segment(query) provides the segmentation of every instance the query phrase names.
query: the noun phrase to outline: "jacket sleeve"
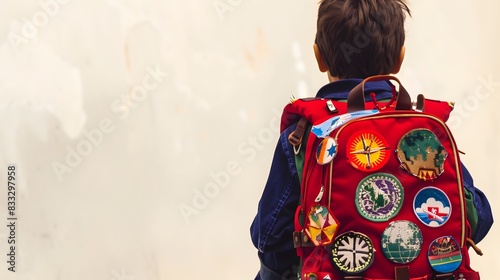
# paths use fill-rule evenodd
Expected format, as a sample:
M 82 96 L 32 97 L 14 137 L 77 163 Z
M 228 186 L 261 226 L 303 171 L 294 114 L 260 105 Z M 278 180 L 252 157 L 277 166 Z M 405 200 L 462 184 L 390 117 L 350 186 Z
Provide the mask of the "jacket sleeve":
M 466 190 L 467 216 L 472 229 L 472 239 L 476 244 L 480 242 L 487 234 L 491 227 L 493 223 L 493 217 L 490 204 L 489 204 L 488 200 L 483 192 L 474 186 L 473 178 L 465 166 L 462 163 L 462 169 L 464 184 Z
M 259 274 L 256 279 L 284 279 L 295 270 L 299 260 L 296 254 L 293 244 L 292 234 L 294 230 L 294 218 L 300 195 L 300 191 L 293 151 L 291 146 L 288 142 L 287 136 L 293 128 L 288 128 L 280 136 L 275 152 L 271 167 L 270 173 L 258 206 L 258 211 L 251 226 L 250 231 L 253 244 L 258 250 L 261 263 L 261 268 Z

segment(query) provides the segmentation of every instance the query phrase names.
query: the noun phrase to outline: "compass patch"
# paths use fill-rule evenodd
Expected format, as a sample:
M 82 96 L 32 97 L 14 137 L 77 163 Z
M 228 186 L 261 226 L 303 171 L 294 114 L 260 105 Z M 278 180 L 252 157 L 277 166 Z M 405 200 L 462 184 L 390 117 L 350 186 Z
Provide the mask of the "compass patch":
M 414 211 L 417 217 L 421 222 L 430 227 L 439 227 L 448 221 L 451 214 L 451 204 L 449 199 L 445 193 L 441 190 L 435 187 L 425 187 L 418 192 L 414 199 Z
M 382 234 L 381 243 L 382 250 L 385 256 L 394 263 L 402 264 L 406 264 L 414 260 L 420 253 L 423 240 L 421 232 L 417 225 L 409 221 L 394 221 L 396 222 L 391 222 Z
M 371 131 L 365 131 L 352 135 L 347 143 L 347 151 L 346 153 L 348 160 L 353 167 L 363 171 L 376 171 L 385 165 L 389 159 L 389 152 L 388 154 L 389 147 L 388 143 L 384 137 L 378 133 Z
M 431 266 L 436 272 L 441 273 L 449 273 L 454 271 L 459 268 L 462 261 L 462 256 L 459 243 L 451 236 L 444 236 L 436 239 L 430 244 L 428 252 L 428 259 Z
M 448 154 L 434 133 L 427 129 L 415 129 L 403 136 L 399 142 L 396 152 L 402 168 L 411 174 L 425 181 L 437 178 L 444 170 L 444 162 L 448 155 Z
M 369 237 L 363 234 L 354 232 L 347 232 L 337 237 L 333 243 L 329 246 L 328 250 L 331 256 L 332 261 L 339 269 L 341 271 L 347 274 L 354 274 L 362 272 L 369 268 L 372 265 L 374 257 L 374 249 L 373 244 Z
M 397 215 L 403 202 L 404 194 L 403 188 L 399 180 L 391 174 L 383 173 L 375 173 L 364 178 L 358 185 L 356 193 L 355 203 L 358 211 L 362 216 L 371 221 L 380 222 L 386 221 Z

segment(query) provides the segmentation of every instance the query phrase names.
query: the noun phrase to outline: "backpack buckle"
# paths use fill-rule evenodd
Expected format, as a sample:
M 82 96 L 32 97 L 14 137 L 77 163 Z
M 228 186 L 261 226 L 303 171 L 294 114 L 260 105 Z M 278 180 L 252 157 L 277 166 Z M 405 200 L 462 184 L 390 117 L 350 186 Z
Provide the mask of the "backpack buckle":
M 303 117 L 304 118 L 301 118 L 297 124 L 296 129 L 288 136 L 288 140 L 294 148 L 295 155 L 296 154 L 298 154 L 300 150 L 300 144 L 301 146 L 303 136 L 305 132 L 307 124 L 307 119 Z
M 453 273 L 448 273 L 444 274 L 439 274 L 435 275 L 433 279 L 436 280 L 454 280 L 456 279 Z
M 409 268 L 408 266 L 404 266 L 402 267 L 395 267 L 395 280 L 410 280 L 409 273 Z
M 300 145 L 302 141 L 302 135 L 297 135 L 294 130 L 288 137 L 288 141 L 292 144 L 291 145 L 295 147 L 296 146 Z
M 314 247 L 314 245 L 310 240 L 308 236 L 303 232 L 302 232 L 297 231 L 293 232 L 293 238 L 294 248 L 309 247 Z
M 326 103 L 328 111 L 331 113 L 337 113 L 338 111 L 338 109 L 336 108 L 331 100 L 328 100 Z

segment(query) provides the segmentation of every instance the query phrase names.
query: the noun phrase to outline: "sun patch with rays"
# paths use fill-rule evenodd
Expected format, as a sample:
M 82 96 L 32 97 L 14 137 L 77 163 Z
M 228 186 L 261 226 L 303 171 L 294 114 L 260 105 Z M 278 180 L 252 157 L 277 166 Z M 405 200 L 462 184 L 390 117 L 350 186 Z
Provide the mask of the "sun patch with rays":
M 377 170 L 384 166 L 389 161 L 389 152 L 388 154 L 389 147 L 388 143 L 382 135 L 372 131 L 363 131 L 351 136 L 347 143 L 347 150 L 346 154 L 349 161 L 353 167 L 360 170 L 369 172 Z

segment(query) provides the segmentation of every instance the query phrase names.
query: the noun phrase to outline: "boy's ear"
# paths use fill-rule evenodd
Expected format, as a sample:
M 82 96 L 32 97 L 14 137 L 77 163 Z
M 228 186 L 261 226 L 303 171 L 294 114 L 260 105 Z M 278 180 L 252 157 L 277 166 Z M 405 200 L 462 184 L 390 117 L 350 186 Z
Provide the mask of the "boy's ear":
M 314 44 L 313 47 L 315 55 L 318 65 L 320 71 L 322 72 L 326 72 L 328 71 L 328 67 L 325 64 L 322 56 L 318 46 L 317 44 Z
M 393 71 L 390 73 L 395 74 L 397 74 L 400 70 L 404 59 L 405 53 L 405 49 L 406 51 L 404 44 L 401 48 L 400 52 L 399 57 Z

